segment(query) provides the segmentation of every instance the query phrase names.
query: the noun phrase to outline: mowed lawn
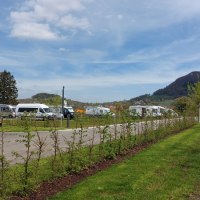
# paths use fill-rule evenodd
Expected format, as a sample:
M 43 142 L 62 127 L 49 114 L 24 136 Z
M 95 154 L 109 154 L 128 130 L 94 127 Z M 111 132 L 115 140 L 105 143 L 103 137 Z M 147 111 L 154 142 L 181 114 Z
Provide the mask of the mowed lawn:
M 140 200 L 153 200 L 160 199 L 158 200 L 171 199 L 200 199 L 200 126 L 198 125 L 190 129 L 170 137 L 156 144 L 119 164 L 115 165 L 104 171 L 100 172 L 93 176 L 89 177 L 84 181 L 78 184 L 72 188 L 64 192 L 57 194 L 53 199 L 65 200 L 69 199 L 74 200 L 133 200 L 137 199 Z

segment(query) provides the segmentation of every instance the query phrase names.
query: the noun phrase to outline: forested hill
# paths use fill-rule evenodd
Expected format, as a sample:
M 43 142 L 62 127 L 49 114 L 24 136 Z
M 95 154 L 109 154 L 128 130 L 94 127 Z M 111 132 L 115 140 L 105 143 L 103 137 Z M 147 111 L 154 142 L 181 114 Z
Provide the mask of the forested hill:
M 187 96 L 188 90 L 187 92 L 188 84 L 192 84 L 196 83 L 200 81 L 200 71 L 196 71 L 188 74 L 177 79 L 166 87 L 162 89 L 160 89 L 156 91 L 151 95 L 149 94 L 145 94 L 138 97 L 133 98 L 129 100 L 122 101 L 106 102 L 102 105 L 106 106 L 108 105 L 112 105 L 116 103 L 130 104 L 132 105 L 137 102 L 141 102 L 141 104 L 145 103 L 146 104 L 159 101 L 166 100 L 172 100 L 179 97 L 183 96 Z M 49 102 L 47 103 L 46 101 L 50 100 L 53 98 L 60 97 L 57 99 L 61 98 L 61 96 L 53 94 L 43 93 L 39 93 L 31 97 L 30 99 L 22 99 L 18 102 L 23 103 L 44 102 L 48 104 L 52 104 Z M 69 99 L 67 99 L 67 101 L 68 105 L 72 105 L 76 108 L 81 108 L 85 106 L 92 105 L 92 103 L 86 103 L 76 101 Z M 93 104 L 96 105 L 96 103 Z
M 188 74 L 177 79 L 172 83 L 166 87 L 162 89 L 160 89 L 154 92 L 152 96 L 157 96 L 164 97 L 172 99 L 183 96 L 186 96 L 188 91 L 187 92 L 188 84 L 192 84 L 196 83 L 200 81 L 200 71 L 196 71 Z

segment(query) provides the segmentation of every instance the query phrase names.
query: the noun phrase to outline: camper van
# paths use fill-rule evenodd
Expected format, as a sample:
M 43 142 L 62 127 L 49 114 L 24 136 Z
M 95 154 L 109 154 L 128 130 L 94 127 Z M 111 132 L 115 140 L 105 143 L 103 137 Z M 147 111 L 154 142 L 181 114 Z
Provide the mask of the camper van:
M 110 114 L 111 113 L 109 108 L 104 107 L 100 106 L 94 107 L 96 106 L 88 106 L 90 107 L 86 107 L 85 112 L 86 115 L 100 116 Z
M 10 118 L 14 118 L 15 116 L 15 110 L 16 106 L 4 104 L 0 104 L 0 117 L 2 117 L 7 118 L 5 117 Z
M 150 116 L 157 117 L 161 116 L 167 112 L 167 109 L 161 106 L 147 106 L 137 105 L 135 106 L 130 106 L 129 109 L 130 115 L 134 116 L 143 117 Z
M 74 111 L 72 107 L 70 106 L 64 106 L 64 108 L 63 112 L 64 118 L 67 118 L 69 116 L 70 119 L 73 119 L 74 117 Z
M 18 104 L 16 107 L 16 116 L 18 117 L 22 117 L 26 112 L 26 115 L 32 116 L 31 115 L 38 119 L 52 119 L 56 117 L 50 110 L 48 106 L 44 104 L 38 104 L 36 103 L 30 104 L 26 103 L 28 104 Z

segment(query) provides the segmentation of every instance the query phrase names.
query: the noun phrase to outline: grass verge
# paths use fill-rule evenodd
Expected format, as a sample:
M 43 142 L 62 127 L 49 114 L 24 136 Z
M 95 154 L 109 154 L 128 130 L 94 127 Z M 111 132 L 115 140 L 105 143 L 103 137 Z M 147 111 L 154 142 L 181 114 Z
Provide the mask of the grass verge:
M 154 145 L 135 156 L 117 165 L 112 166 L 107 170 L 97 173 L 95 176 L 89 177 L 84 181 L 78 184 L 72 188 L 64 192 L 58 194 L 50 200 L 83 199 L 91 200 L 94 199 L 118 200 L 140 199 L 156 200 L 154 199 L 196 199 L 200 198 L 200 193 L 199 189 L 200 183 L 200 126 L 198 125 L 179 134 L 170 137 Z

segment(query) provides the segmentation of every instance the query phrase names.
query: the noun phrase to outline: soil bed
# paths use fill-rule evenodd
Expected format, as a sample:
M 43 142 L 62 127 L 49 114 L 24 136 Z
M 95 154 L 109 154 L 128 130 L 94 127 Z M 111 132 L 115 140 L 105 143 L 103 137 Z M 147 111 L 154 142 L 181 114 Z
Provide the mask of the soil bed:
M 69 188 L 85 179 L 87 177 L 93 175 L 98 172 L 106 169 L 112 165 L 115 164 L 119 163 L 123 160 L 129 157 L 134 155 L 150 146 L 156 142 L 150 142 L 136 146 L 132 149 L 121 155 L 117 155 L 114 160 L 104 160 L 83 170 L 78 173 L 73 174 L 69 174 L 63 177 L 41 183 L 39 187 L 27 197 L 23 197 L 13 196 L 8 199 L 10 200 L 44 200 L 48 197 L 52 196 L 61 191 L 63 191 L 69 189 Z

